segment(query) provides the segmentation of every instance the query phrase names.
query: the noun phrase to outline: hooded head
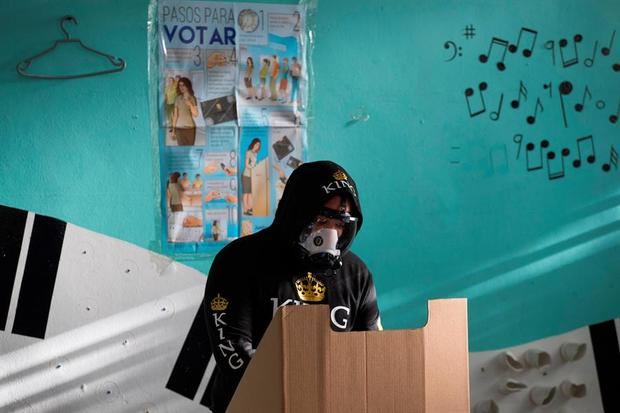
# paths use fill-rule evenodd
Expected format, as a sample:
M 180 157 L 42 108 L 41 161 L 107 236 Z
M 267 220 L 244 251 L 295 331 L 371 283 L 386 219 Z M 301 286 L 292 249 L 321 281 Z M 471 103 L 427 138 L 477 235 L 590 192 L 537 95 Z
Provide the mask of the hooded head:
M 277 209 L 272 227 L 276 232 L 280 240 L 288 245 L 300 249 L 303 255 L 308 252 L 300 244 L 300 238 L 324 211 L 326 202 L 336 195 L 349 200 L 350 210 L 350 216 L 354 218 L 356 226 L 350 240 L 344 244 L 340 243 L 339 248 L 340 257 L 350 247 L 352 239 L 360 229 L 363 221 L 362 213 L 355 182 L 342 167 L 331 161 L 318 161 L 301 164 L 288 178 L 284 192 Z

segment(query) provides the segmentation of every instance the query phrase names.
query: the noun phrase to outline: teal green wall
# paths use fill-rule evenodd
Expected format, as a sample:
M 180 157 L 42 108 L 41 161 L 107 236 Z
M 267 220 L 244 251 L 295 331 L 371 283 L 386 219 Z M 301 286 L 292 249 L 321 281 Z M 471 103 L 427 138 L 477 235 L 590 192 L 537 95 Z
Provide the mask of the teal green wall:
M 602 172 L 601 166 L 608 158 L 611 143 L 620 149 L 620 125 L 607 121 L 620 99 L 620 74 L 611 70 L 612 62 L 620 63 L 620 33 L 609 58 L 598 53 L 592 68 L 580 64 L 566 68 L 551 65 L 551 53 L 542 46 L 548 40 L 583 34 L 582 59 L 592 52 L 593 42 L 608 43 L 613 29 L 619 29 L 620 2 L 614 1 L 474 1 L 381 1 L 322 1 L 312 17 L 315 27 L 313 112 L 310 133 L 310 159 L 329 158 L 343 164 L 359 182 L 366 222 L 354 248 L 374 271 L 386 328 L 422 326 L 426 318 L 425 300 L 435 297 L 469 296 L 470 349 L 479 350 L 521 343 L 620 315 L 620 171 Z M 147 1 L 62 1 L 25 0 L 4 5 L 0 25 L 4 47 L 0 59 L 0 82 L 5 103 L 0 113 L 0 203 L 58 217 L 87 228 L 156 250 L 158 233 L 156 159 L 151 138 L 147 75 Z M 17 77 L 14 64 L 47 46 L 58 36 L 57 17 L 73 13 L 80 23 L 69 31 L 89 44 L 127 59 L 127 69 L 119 74 L 68 81 L 39 81 Z M 540 31 L 532 59 L 508 53 L 504 73 L 477 60 L 494 36 L 514 41 L 522 25 Z M 525 142 L 548 138 L 552 148 L 571 147 L 564 178 L 550 181 L 543 170 L 527 172 L 525 165 Z M 470 119 L 463 92 L 483 81 L 488 82 L 487 113 Z M 593 134 L 597 153 L 596 164 L 572 168 L 576 138 Z M 569 128 L 563 126 L 556 86 L 565 79 L 576 86 L 565 102 L 569 112 Z M 580 99 L 587 84 L 595 100 L 607 102 L 604 111 L 588 106 L 580 115 L 570 108 Z M 528 100 L 517 112 L 508 105 L 516 97 L 520 79 L 528 86 Z M 524 123 L 539 96 L 546 108 L 534 126 Z M 495 123 L 487 115 L 504 92 L 502 117 Z M 451 53 L 442 46 L 449 40 L 462 47 L 462 56 L 446 63 Z M 519 160 L 512 139 L 518 132 L 525 136 Z M 202 271 L 209 270 L 209 260 L 187 262 Z M 462 30 L 472 23 L 477 36 L 466 40 Z M 541 86 L 550 80 L 556 89 L 552 99 Z M 368 114 L 368 121 L 351 122 L 353 114 Z

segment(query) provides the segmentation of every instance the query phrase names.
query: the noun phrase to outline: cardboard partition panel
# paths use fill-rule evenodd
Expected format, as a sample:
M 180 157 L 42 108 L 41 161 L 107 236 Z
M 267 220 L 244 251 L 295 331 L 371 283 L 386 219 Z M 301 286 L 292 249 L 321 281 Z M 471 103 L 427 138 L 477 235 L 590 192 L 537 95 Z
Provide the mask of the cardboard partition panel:
M 329 324 L 329 308 L 325 305 L 301 306 L 286 306 L 279 309 L 264 336 L 243 378 L 227 411 L 231 413 L 254 412 L 336 413 L 345 412 L 469 413 L 469 381 L 467 327 L 467 299 L 442 299 L 428 301 L 429 316 L 427 325 L 421 329 L 345 333 L 332 331 Z

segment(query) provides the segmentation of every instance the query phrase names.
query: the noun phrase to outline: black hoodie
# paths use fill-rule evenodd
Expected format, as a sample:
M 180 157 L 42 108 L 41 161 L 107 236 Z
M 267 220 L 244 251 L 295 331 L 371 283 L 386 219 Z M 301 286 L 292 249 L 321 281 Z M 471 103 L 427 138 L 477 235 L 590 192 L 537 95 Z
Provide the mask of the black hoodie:
M 341 166 L 327 160 L 302 164 L 290 175 L 276 213 L 273 225 L 259 232 L 233 241 L 218 253 L 213 262 L 208 276 L 204 300 L 205 316 L 210 343 L 216 360 L 216 366 L 210 386 L 210 401 L 208 405 L 214 413 L 224 412 L 229 403 L 249 361 L 278 307 L 284 305 L 329 304 L 332 328 L 337 331 L 360 331 L 381 329 L 373 278 L 364 262 L 350 251 L 341 251 L 343 266 L 338 270 L 332 270 L 322 273 L 311 273 L 300 252 L 298 240 L 301 233 L 319 213 L 327 199 L 337 194 L 349 197 L 352 202 L 351 215 L 358 218 L 358 232 L 363 220 L 355 182 Z M 304 286 L 319 286 L 310 293 Z

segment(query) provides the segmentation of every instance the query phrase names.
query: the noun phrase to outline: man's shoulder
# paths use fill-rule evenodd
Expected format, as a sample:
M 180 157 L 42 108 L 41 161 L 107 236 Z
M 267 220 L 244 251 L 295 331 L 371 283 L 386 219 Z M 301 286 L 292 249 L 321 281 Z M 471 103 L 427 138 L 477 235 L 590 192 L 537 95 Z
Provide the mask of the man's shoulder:
M 370 273 L 368 268 L 364 261 L 357 255 L 353 251 L 348 251 L 342 256 L 343 266 L 343 270 L 347 272 L 352 273 L 358 274 L 363 277 L 367 277 Z
M 343 255 L 342 260 L 343 258 L 343 263 L 347 263 L 355 265 L 361 265 L 365 266 L 365 264 L 361 258 L 356 254 L 352 251 L 349 250 Z
M 264 267 L 268 257 L 262 252 L 266 243 L 262 234 L 256 233 L 232 241 L 219 251 L 212 262 L 207 282 L 207 285 L 214 283 L 216 284 L 223 283 L 227 284 L 240 282 L 245 279 L 251 274 Z
M 264 231 L 259 231 L 259 232 L 238 238 L 232 241 L 224 247 L 216 255 L 215 259 L 220 261 L 225 260 L 233 260 L 241 262 L 246 260 L 250 260 L 255 256 L 259 256 L 262 254 L 261 250 L 265 248 L 269 243 L 269 238 Z

